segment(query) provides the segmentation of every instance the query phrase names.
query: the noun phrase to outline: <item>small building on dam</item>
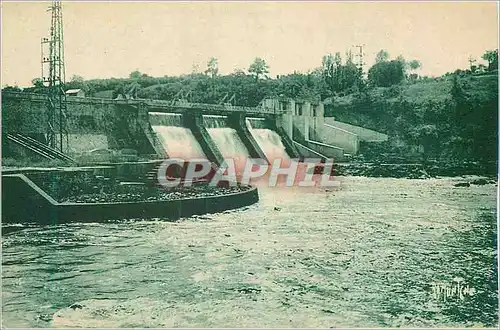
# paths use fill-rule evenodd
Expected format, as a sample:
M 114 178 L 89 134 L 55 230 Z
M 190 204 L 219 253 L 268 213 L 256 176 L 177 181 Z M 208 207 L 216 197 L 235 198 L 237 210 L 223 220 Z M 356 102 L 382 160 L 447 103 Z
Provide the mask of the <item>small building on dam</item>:
M 225 105 L 203 104 L 142 99 L 111 99 L 83 97 L 76 91 L 67 99 L 66 105 L 67 155 L 75 159 L 83 159 L 104 162 L 109 155 L 124 153 L 148 159 L 161 159 L 172 157 L 187 159 L 204 157 L 217 164 L 221 164 L 224 158 L 232 158 L 238 161 L 247 158 L 262 158 L 268 161 L 278 158 L 332 158 L 340 163 L 359 152 L 360 142 L 379 142 L 387 140 L 387 135 L 371 130 L 337 121 L 332 117 L 325 117 L 323 103 L 288 99 L 266 99 L 257 107 L 244 107 Z M 47 157 L 47 149 L 42 147 L 46 142 L 47 124 L 47 97 L 42 94 L 3 92 L 2 97 L 2 128 L 4 157 Z

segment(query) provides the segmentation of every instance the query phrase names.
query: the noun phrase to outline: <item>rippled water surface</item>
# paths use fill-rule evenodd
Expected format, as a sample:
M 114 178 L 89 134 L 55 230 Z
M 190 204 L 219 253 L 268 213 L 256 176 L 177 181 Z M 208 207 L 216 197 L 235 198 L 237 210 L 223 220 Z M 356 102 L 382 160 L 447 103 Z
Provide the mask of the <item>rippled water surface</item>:
M 336 190 L 305 191 L 301 189 L 259 189 L 261 202 L 247 208 L 218 214 L 186 219 L 178 222 L 146 221 L 46 226 L 3 227 L 3 327 L 85 326 L 98 327 L 245 327 L 445 326 L 496 325 L 497 314 L 495 185 L 454 188 L 455 179 L 416 180 L 396 179 L 342 178 L 342 187 Z M 476 291 L 472 296 L 443 298 L 433 296 L 432 282 L 451 283 L 458 279 Z

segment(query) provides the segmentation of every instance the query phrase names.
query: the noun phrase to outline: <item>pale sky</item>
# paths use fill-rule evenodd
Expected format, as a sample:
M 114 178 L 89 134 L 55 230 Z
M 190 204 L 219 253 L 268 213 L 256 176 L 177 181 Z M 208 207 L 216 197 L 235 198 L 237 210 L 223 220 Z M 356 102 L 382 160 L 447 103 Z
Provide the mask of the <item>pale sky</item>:
M 127 77 L 130 72 L 137 70 L 152 76 L 177 75 L 191 72 L 194 64 L 198 64 L 203 72 L 209 57 L 218 57 L 221 74 L 228 74 L 237 69 L 246 70 L 255 57 L 263 57 L 270 66 L 271 76 L 299 71 L 305 72 L 319 66 L 323 55 L 339 51 L 343 54 L 354 45 L 364 44 L 367 66 L 372 65 L 376 52 L 385 48 L 393 58 L 401 54 L 407 59 L 417 59 L 423 63 L 421 74 L 438 76 L 448 71 L 468 67 L 469 56 L 479 59 L 485 50 L 498 49 L 498 11 L 496 2 L 304 2 L 77 2 L 67 1 L 63 3 L 66 69 L 67 81 L 74 73 L 88 79 L 117 77 Z M 9 85 L 30 86 L 32 79 L 41 75 L 40 54 L 40 39 L 49 35 L 50 12 L 46 11 L 49 2 L 8 2 L 2 1 L 2 86 Z

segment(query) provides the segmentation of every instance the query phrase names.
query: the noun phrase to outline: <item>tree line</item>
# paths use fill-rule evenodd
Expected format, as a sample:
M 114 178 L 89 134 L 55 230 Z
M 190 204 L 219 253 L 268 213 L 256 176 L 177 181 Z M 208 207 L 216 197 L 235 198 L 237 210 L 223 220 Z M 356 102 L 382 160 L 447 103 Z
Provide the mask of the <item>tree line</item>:
M 115 98 L 133 91 L 134 97 L 170 100 L 181 94 L 189 94 L 191 102 L 219 103 L 230 95 L 235 105 L 256 106 L 263 98 L 281 96 L 295 98 L 303 98 L 320 100 L 365 91 L 377 87 L 387 87 L 428 78 L 418 76 L 415 71 L 423 65 L 417 60 L 406 60 L 401 56 L 391 59 L 387 50 L 379 50 L 374 63 L 367 71 L 366 78 L 361 67 L 356 63 L 351 52 L 346 52 L 343 59 L 340 52 L 323 56 L 320 66 L 306 73 L 297 72 L 272 78 L 268 76 L 270 67 L 264 59 L 257 57 L 249 66 L 247 71 L 237 70 L 227 75 L 221 75 L 217 58 L 213 57 L 208 60 L 203 74 L 194 69 L 192 73 L 175 77 L 153 77 L 138 71 L 131 72 L 128 78 L 114 78 L 85 80 L 82 76 L 74 75 L 66 85 L 66 89 L 81 89 L 89 96 L 98 96 L 107 90 L 107 97 Z M 495 71 L 498 66 L 498 50 L 484 52 L 483 57 L 489 64 L 485 71 Z M 41 79 L 35 78 L 32 82 L 33 86 L 23 89 L 28 92 L 43 92 L 44 88 Z M 16 87 L 7 87 L 3 90 L 21 90 Z

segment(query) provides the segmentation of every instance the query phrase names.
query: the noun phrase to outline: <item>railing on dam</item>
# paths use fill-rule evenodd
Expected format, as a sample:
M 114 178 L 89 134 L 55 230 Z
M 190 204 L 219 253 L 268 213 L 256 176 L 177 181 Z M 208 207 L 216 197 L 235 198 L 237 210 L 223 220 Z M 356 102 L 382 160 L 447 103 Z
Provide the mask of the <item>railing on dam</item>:
M 203 112 L 218 113 L 241 112 L 253 114 L 279 114 L 283 112 L 278 109 L 263 106 L 253 107 L 214 104 L 194 103 L 178 101 L 172 102 L 172 101 L 148 99 L 109 99 L 90 97 L 81 97 L 67 96 L 67 103 L 96 104 L 108 104 L 140 106 L 146 106 L 150 108 L 161 109 L 172 111 L 182 111 L 191 109 L 198 110 Z M 25 100 L 35 102 L 43 102 L 47 101 L 47 96 L 43 94 L 16 92 L 2 92 L 2 99 L 12 99 Z

